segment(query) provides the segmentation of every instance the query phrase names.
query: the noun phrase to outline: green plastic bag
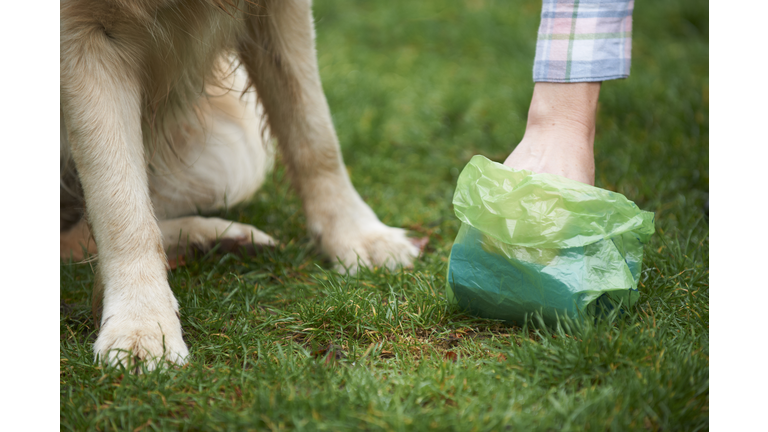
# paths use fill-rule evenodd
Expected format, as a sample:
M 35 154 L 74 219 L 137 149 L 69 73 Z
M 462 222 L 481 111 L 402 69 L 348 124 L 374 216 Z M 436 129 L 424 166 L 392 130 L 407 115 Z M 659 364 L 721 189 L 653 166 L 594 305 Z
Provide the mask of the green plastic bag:
M 565 314 L 578 321 L 621 304 L 626 307 L 633 304 L 639 296 L 637 288 L 642 262 L 643 246 L 654 232 L 654 214 L 641 210 L 622 195 L 558 176 L 513 169 L 478 155 L 473 157 L 460 175 L 453 201 L 455 212 L 462 224 L 451 251 L 447 277 L 447 298 L 475 316 L 504 320 L 521 326 L 534 311 L 539 311 L 547 324 L 552 325 Z

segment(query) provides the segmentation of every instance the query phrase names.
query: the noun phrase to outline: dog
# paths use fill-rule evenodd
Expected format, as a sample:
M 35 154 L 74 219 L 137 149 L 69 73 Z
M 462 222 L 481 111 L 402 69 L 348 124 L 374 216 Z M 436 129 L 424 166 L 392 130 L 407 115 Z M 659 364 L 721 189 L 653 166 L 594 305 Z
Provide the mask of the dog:
M 233 246 L 275 246 L 274 238 L 252 226 L 198 215 L 246 200 L 260 187 L 274 159 L 273 137 L 306 213 L 309 234 L 329 258 L 337 260 L 339 269 L 354 272 L 361 266 L 409 267 L 420 252 L 404 230 L 384 225 L 354 189 L 347 174 L 318 71 L 310 0 L 61 0 L 60 9 L 61 169 L 61 258 L 83 258 L 84 251 L 97 254 L 96 282 L 103 294 L 99 332 L 93 348 L 97 360 L 114 365 L 145 361 L 149 370 L 169 363 L 184 364 L 189 356 L 179 320 L 179 307 L 167 281 L 168 258 L 191 246 L 206 248 L 218 241 Z

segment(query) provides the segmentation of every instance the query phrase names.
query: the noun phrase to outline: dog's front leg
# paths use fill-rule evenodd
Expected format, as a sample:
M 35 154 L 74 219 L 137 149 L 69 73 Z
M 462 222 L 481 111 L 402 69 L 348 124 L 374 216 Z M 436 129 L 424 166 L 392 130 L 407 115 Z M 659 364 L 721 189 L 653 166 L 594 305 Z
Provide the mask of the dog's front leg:
M 156 368 L 164 359 L 181 364 L 189 353 L 182 338 L 177 302 L 168 284 L 161 234 L 155 219 L 150 199 L 141 130 L 140 86 L 135 53 L 125 48 L 128 44 L 117 34 L 107 35 L 103 27 L 69 19 L 66 9 L 62 8 L 61 32 L 61 97 L 68 137 L 85 196 L 87 214 L 98 248 L 99 265 L 98 270 L 104 289 L 103 309 L 100 332 L 94 346 L 95 355 L 105 362 L 127 366 L 137 359 L 146 359 L 148 368 Z
M 368 266 L 385 265 L 391 268 L 401 265 L 409 266 L 418 253 L 418 248 L 409 241 L 404 230 L 385 226 L 362 200 L 351 184 L 345 168 L 327 102 L 322 90 L 315 52 L 310 0 L 275 0 L 254 5 L 248 19 L 246 36 L 240 40 L 240 54 L 265 108 L 271 131 L 277 138 L 279 147 L 288 167 L 294 186 L 302 198 L 311 235 L 320 241 L 321 247 L 332 258 L 338 258 L 343 266 L 354 272 L 359 264 Z

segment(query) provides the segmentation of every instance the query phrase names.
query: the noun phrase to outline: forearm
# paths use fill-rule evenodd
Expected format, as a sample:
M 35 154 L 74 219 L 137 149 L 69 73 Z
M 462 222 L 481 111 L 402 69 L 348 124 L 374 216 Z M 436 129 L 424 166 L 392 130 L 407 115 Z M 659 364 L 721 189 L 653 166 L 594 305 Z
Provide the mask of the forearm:
M 611 2 L 596 0 L 544 0 L 534 65 L 534 90 L 524 137 L 504 163 L 514 168 L 559 175 L 588 184 L 594 184 L 594 146 L 597 103 L 602 81 L 628 77 L 631 54 L 631 39 L 633 0 L 619 0 Z
M 598 98 L 601 86 L 601 82 L 570 83 L 566 84 L 560 83 L 539 82 L 534 85 L 533 95 L 529 110 L 526 133 L 566 133 L 579 138 L 594 140 L 596 111 Z

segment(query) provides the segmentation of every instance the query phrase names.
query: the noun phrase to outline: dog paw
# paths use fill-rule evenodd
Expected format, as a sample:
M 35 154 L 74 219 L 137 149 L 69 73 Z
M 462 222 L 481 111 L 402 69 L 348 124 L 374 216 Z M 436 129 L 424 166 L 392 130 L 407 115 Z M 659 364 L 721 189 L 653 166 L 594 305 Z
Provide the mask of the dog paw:
M 252 226 L 213 217 L 208 218 L 193 216 L 161 221 L 158 224 L 163 235 L 164 246 L 170 259 L 183 255 L 187 252 L 190 247 L 201 251 L 208 251 L 218 243 L 222 252 L 239 252 L 244 250 L 246 253 L 253 254 L 263 247 L 274 247 L 277 243 L 272 237 Z
M 248 254 L 252 255 L 259 251 L 262 247 L 272 247 L 277 245 L 277 241 L 267 234 L 250 225 L 231 222 L 231 224 L 226 230 L 221 237 L 214 241 L 214 243 L 219 243 L 222 251 L 227 252 L 239 252 L 243 251 Z
M 378 222 L 374 226 L 359 230 L 348 230 L 343 238 L 326 242 L 325 247 L 331 257 L 336 256 L 338 261 L 335 267 L 337 271 L 355 274 L 360 266 L 369 267 L 385 267 L 392 270 L 401 267 L 412 267 L 414 261 L 419 255 L 422 247 L 420 241 L 409 238 L 406 231 L 402 229 L 390 227 Z
M 170 313 L 154 317 L 144 316 L 111 315 L 104 320 L 99 334 L 94 346 L 94 352 L 98 361 L 113 366 L 122 366 L 136 372 L 140 369 L 134 369 L 139 361 L 143 361 L 149 371 L 172 364 L 183 365 L 188 357 L 188 349 L 182 337 L 181 326 L 175 311 Z

